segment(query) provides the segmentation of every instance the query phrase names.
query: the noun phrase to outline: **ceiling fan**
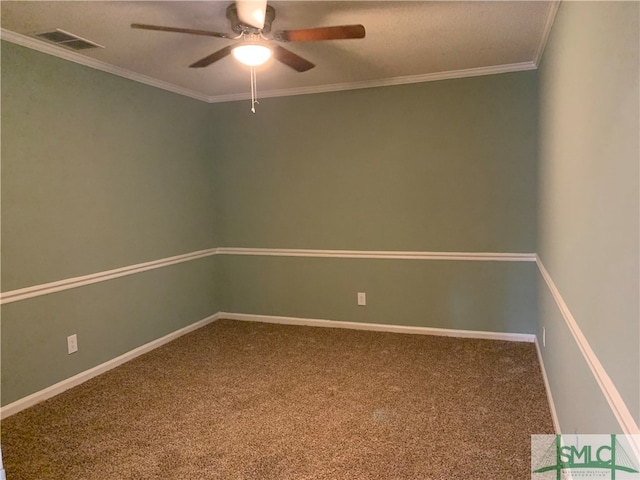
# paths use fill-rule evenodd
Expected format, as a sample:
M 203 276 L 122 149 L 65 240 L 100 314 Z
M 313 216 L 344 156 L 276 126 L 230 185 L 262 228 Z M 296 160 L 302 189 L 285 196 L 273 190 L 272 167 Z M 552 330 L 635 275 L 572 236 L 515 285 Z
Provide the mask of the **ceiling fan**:
M 251 66 L 262 65 L 272 54 L 275 59 L 299 72 L 304 72 L 315 67 L 313 63 L 280 45 L 271 46 L 272 42 L 306 42 L 332 40 L 357 39 L 365 37 L 365 28 L 360 24 L 289 30 L 271 32 L 271 25 L 276 16 L 275 9 L 264 0 L 238 0 L 227 7 L 225 16 L 230 20 L 232 34 L 212 31 L 134 23 L 130 27 L 137 29 L 181 33 L 227 39 L 240 40 L 234 44 L 229 45 L 191 64 L 189 68 L 201 68 L 206 67 L 232 54 L 242 62 Z

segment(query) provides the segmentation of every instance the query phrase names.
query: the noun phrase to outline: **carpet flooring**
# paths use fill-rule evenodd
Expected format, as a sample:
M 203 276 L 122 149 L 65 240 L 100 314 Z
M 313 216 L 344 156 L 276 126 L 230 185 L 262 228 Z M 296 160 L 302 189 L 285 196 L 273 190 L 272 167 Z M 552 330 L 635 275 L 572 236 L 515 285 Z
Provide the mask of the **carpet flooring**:
M 497 480 L 530 478 L 530 434 L 554 433 L 534 344 L 281 325 L 219 320 L 1 422 L 2 448 L 8 480 L 203 479 L 245 480 L 368 479 L 393 480 Z

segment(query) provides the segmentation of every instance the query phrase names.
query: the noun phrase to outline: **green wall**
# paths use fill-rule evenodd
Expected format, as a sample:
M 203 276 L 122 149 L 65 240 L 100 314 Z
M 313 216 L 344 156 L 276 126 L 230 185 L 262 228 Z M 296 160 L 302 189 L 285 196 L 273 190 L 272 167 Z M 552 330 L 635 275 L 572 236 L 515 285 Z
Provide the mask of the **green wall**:
M 210 146 L 208 105 L 27 49 L 2 42 L 2 290 L 6 291 L 209 248 L 216 239 L 212 186 L 214 168 L 208 157 Z
M 537 81 L 535 71 L 392 87 L 262 100 L 257 115 L 249 113 L 247 101 L 208 105 L 3 42 L 2 49 L 2 291 L 7 291 L 219 246 L 228 247 L 523 253 L 535 252 L 536 211 Z M 537 317 L 537 282 L 534 263 L 525 262 L 303 258 L 220 255 L 9 304 L 2 308 L 2 401 L 5 405 L 219 311 L 514 333 L 535 333 Z M 78 333 L 80 351 L 72 356 L 66 354 L 66 335 Z M 368 306 L 356 307 L 357 291 L 367 291 Z
M 247 101 L 209 105 L 2 42 L 2 292 L 215 247 L 537 253 L 636 421 L 640 421 L 639 228 L 639 5 L 634 2 L 562 2 L 539 71 L 525 72 L 391 87 L 262 100 L 256 115 L 250 114 Z M 280 257 L 218 255 L 2 306 L 2 402 L 3 406 L 220 311 L 516 333 L 546 332 L 545 365 L 563 432 L 619 432 L 619 427 L 548 289 L 532 262 L 494 262 Z M 78 333 L 80 352 L 67 356 L 65 336 Z M 367 307 L 356 307 L 355 293 L 367 291 Z
M 216 283 L 217 259 L 208 257 L 203 259 L 174 265 L 112 280 L 7 304 L 2 306 L 2 400 L 5 405 L 107 361 L 207 317 L 219 310 L 218 288 Z M 79 351 L 71 355 L 66 354 L 66 336 L 76 333 L 78 337 Z
M 221 268 L 230 291 L 226 298 L 225 310 L 231 312 L 384 324 L 515 333 L 534 333 L 536 322 L 536 277 L 535 264 L 523 262 L 500 262 L 324 258 L 224 256 Z M 357 306 L 356 292 L 367 292 L 367 306 Z
M 395 251 L 497 252 L 535 252 L 536 216 L 537 81 L 535 71 L 429 83 L 262 100 L 255 116 L 249 113 L 246 101 L 213 106 L 216 153 L 216 194 L 222 246 L 235 247 Z M 224 310 L 230 312 L 489 331 L 534 333 L 536 329 L 536 284 L 534 263 L 260 257 L 256 256 L 224 256 L 225 283 L 230 287 Z M 356 292 L 367 292 L 368 306 L 356 306 Z
M 540 70 L 540 158 L 538 254 L 596 355 L 611 378 L 638 424 L 640 420 L 640 402 L 639 221 L 640 217 L 639 160 L 640 156 L 639 89 L 639 27 L 640 5 L 636 2 L 563 2 L 559 9 Z M 590 433 L 619 431 L 620 427 L 612 417 L 600 391 L 568 336 L 567 326 L 545 294 L 541 294 L 540 326 L 547 329 L 548 346 L 543 353 L 563 431 Z
M 213 189 L 214 168 L 210 160 L 209 107 L 205 104 L 4 42 L 2 46 L 2 292 L 210 248 L 216 239 Z M 216 285 L 217 259 L 205 259 L 9 304 L 2 306 L 2 404 L 7 404 L 208 316 L 220 309 Z M 77 332 L 80 350 L 75 355 L 66 354 L 66 337 Z
M 216 147 L 217 189 L 222 246 L 242 247 L 475 252 L 535 252 L 537 113 L 537 85 L 535 72 L 516 73 L 380 88 L 262 100 L 255 115 L 249 115 L 246 101 L 214 105 Z

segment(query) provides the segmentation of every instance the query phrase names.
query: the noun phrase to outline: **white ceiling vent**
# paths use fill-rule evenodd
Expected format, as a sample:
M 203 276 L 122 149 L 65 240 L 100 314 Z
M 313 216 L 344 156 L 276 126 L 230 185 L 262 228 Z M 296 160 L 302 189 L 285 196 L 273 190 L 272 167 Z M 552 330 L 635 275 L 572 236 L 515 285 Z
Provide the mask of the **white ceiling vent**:
M 60 29 L 56 29 L 54 30 L 35 34 L 35 36 L 46 41 L 75 50 L 83 50 L 93 48 L 105 48 L 105 47 Z

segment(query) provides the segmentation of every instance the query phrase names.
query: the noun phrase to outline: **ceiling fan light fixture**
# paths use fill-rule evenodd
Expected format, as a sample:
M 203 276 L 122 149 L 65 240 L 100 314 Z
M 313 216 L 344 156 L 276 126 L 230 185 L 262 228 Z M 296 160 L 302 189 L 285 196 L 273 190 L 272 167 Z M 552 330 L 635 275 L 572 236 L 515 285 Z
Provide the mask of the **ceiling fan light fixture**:
M 259 66 L 268 61 L 272 54 L 272 50 L 265 45 L 257 44 L 245 44 L 234 48 L 232 53 L 235 58 L 242 63 L 248 66 Z
M 265 21 L 265 13 L 264 9 L 260 8 L 257 8 L 253 10 L 252 15 L 253 18 L 260 27 L 258 28 L 263 28 Z

